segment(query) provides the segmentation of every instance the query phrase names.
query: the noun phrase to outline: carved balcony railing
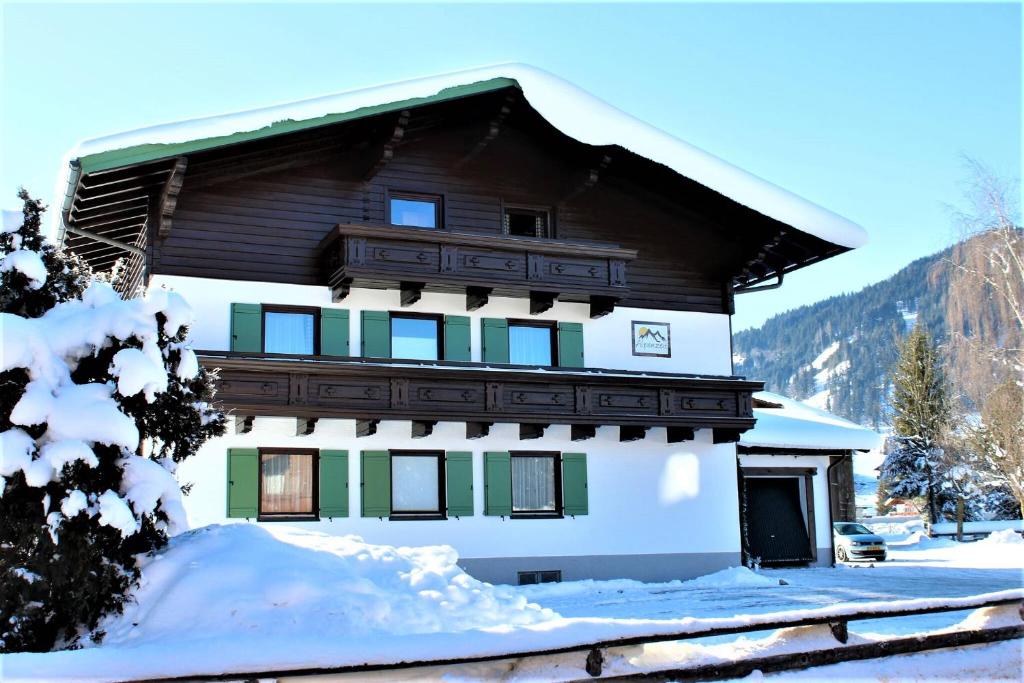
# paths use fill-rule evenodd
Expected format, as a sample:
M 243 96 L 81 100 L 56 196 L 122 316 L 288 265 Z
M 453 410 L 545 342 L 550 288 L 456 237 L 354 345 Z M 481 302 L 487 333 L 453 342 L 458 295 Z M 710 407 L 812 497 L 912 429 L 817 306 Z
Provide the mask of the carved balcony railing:
M 738 440 L 740 433 L 753 427 L 752 393 L 763 388 L 762 383 L 730 377 L 712 377 L 582 369 L 575 370 L 538 369 L 451 362 L 410 362 L 354 358 L 344 360 L 219 352 L 199 352 L 203 366 L 220 369 L 217 399 L 238 416 L 293 416 L 305 420 L 306 434 L 318 418 L 344 418 L 358 420 L 357 435 L 373 434 L 379 420 L 412 420 L 414 437 L 428 434 L 436 422 L 466 422 L 468 437 L 484 436 L 492 423 L 519 423 L 521 438 L 537 437 L 551 424 L 572 425 L 572 439 L 592 438 L 597 426 L 619 425 L 621 441 L 642 438 L 650 427 L 666 427 L 669 442 L 692 439 L 697 429 L 712 429 L 715 443 Z
M 382 287 L 400 289 L 402 306 L 414 304 L 425 287 L 437 291 L 466 293 L 467 311 L 486 305 L 489 295 L 529 297 L 531 314 L 537 314 L 549 309 L 556 299 L 589 303 L 591 318 L 607 314 L 627 293 L 626 264 L 637 256 L 637 251 L 607 245 L 468 233 L 389 226 L 338 225 L 321 244 L 321 265 L 326 283 L 331 287 L 335 301 L 343 300 L 352 286 Z

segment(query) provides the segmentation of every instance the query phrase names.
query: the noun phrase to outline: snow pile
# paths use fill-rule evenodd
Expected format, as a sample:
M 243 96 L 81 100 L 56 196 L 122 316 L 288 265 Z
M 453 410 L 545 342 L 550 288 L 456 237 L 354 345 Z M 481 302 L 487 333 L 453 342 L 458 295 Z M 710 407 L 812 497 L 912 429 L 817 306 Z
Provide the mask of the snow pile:
M 690 587 L 709 588 L 754 587 L 779 585 L 777 580 L 768 577 L 762 574 L 753 571 L 746 567 L 738 566 L 725 569 L 684 582 L 684 586 Z
M 135 604 L 100 626 L 108 632 L 104 646 L 224 638 L 246 633 L 246 637 L 295 638 L 312 635 L 341 642 L 356 635 L 456 632 L 489 626 L 534 624 L 556 617 L 554 613 L 531 604 L 511 588 L 490 586 L 468 576 L 456 564 L 457 554 L 447 546 L 407 548 L 368 544 L 357 536 L 337 536 L 280 526 L 271 529 L 245 524 L 204 527 L 176 537 L 164 551 L 143 561 L 141 585 L 134 593 Z M 188 624 L 187 634 L 182 634 L 182 624 Z
M 279 525 L 269 528 L 248 524 L 211 525 L 173 537 L 166 548 L 140 560 L 141 578 L 122 614 L 105 618 L 98 627 L 108 632 L 101 645 L 50 653 L 24 653 L 4 656 L 5 681 L 118 680 L 196 673 L 324 666 L 347 661 L 437 658 L 480 647 L 480 629 L 494 629 L 490 646 L 495 648 L 509 630 L 555 622 L 559 615 L 531 603 L 512 587 L 492 586 L 470 577 L 457 566 L 455 550 L 446 546 L 408 548 L 369 544 L 355 536 L 341 537 Z
M 124 455 L 121 464 L 125 471 L 123 489 L 89 497 L 79 491 L 69 491 L 48 521 L 51 530 L 58 526 L 62 517 L 84 512 L 121 531 L 126 537 L 138 529 L 138 518 L 155 510 L 158 503 L 169 518 L 167 531 L 173 535 L 188 527 L 178 487 L 172 473 L 173 463 L 163 465 L 135 454 L 141 438 L 134 421 L 120 410 L 114 393 L 127 397 L 142 394 L 149 403 L 168 387 L 164 355 L 159 345 L 158 313 L 165 317 L 163 332 L 173 336 L 191 322 L 191 310 L 181 296 L 161 289 L 151 290 L 145 298 L 124 300 L 107 284 L 94 282 L 79 300 L 63 302 L 34 320 L 0 312 L 3 354 L 0 358 L 0 372 L 21 368 L 28 372 L 29 384 L 11 412 L 11 422 L 23 428 L 46 424 L 46 431 L 36 440 L 18 426 L 0 434 L 0 496 L 6 484 L 5 478 L 21 470 L 30 485 L 38 487 L 57 481 L 63 466 L 79 460 L 93 468 L 99 464 L 92 447 L 97 444 L 119 447 Z M 116 387 L 111 383 L 76 384 L 70 375 L 80 362 L 116 341 L 138 343 L 140 348 L 127 348 L 116 353 L 109 371 L 118 379 Z M 194 377 L 199 368 L 187 354 L 178 365 Z
M 987 534 L 998 531 L 1011 530 L 1024 533 L 1024 521 L 1017 519 L 1015 520 L 993 520 L 971 521 L 964 522 L 963 528 L 965 534 L 977 535 L 980 534 Z M 940 522 L 932 525 L 932 534 L 952 534 L 956 532 L 956 522 Z
M 924 522 L 921 518 L 917 517 L 895 519 L 891 521 L 866 521 L 865 524 L 871 531 L 880 536 L 889 544 L 906 545 L 915 544 L 928 537 Z
M 501 78 L 518 84 L 528 102 L 555 128 L 586 145 L 617 145 L 670 168 L 676 172 L 761 213 L 824 240 L 853 249 L 867 243 L 866 231 L 856 224 L 749 173 L 629 115 L 577 87 L 545 71 L 522 64 L 504 64 L 400 82 L 259 109 L 144 128 L 82 143 L 71 155 L 64 167 L 70 171 L 70 160 L 113 150 L 125 150 L 125 160 L 130 160 L 141 151 L 128 148 L 204 140 L 239 133 L 251 133 L 253 138 L 273 132 L 264 129 L 278 122 L 313 120 L 347 113 L 350 119 L 378 112 L 382 106 L 436 97 L 460 86 L 492 84 L 495 88 L 507 85 Z M 62 196 L 69 180 L 66 174 L 56 192 Z
M 47 277 L 46 266 L 37 252 L 23 249 L 17 249 L 7 254 L 0 262 L 0 272 L 19 271 L 28 278 L 30 289 L 39 289 L 44 285 Z
M 753 396 L 765 404 L 781 405 L 781 408 L 755 407 L 753 412 L 757 421 L 753 429 L 744 433 L 739 443 L 746 446 L 785 448 L 814 448 L 852 450 L 871 450 L 879 445 L 881 438 L 876 432 L 802 402 L 769 392 L 757 392 Z
M 979 541 L 978 544 L 993 545 L 1024 545 L 1024 536 L 1011 529 L 1004 529 L 1004 530 L 992 532 L 985 538 Z

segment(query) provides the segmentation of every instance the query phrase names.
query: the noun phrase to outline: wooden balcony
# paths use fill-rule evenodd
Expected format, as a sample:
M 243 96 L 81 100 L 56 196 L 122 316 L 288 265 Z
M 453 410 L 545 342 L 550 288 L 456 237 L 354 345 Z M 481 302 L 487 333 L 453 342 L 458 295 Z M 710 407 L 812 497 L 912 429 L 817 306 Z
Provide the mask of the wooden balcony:
M 465 422 L 469 438 L 486 435 L 492 423 L 519 423 L 521 438 L 536 438 L 551 424 L 572 425 L 573 440 L 592 438 L 597 426 L 618 425 L 622 442 L 642 438 L 650 427 L 666 427 L 669 442 L 691 440 L 696 429 L 713 429 L 715 443 L 733 441 L 753 426 L 752 393 L 763 389 L 763 384 L 732 377 L 709 377 L 585 369 L 566 370 L 487 365 L 474 363 L 396 361 L 354 358 L 341 360 L 316 357 L 283 357 L 278 355 L 200 352 L 200 362 L 207 368 L 220 368 L 217 401 L 243 421 L 254 416 L 293 416 L 299 418 L 299 433 L 310 433 L 319 418 L 357 419 L 357 435 L 373 434 L 379 420 L 412 420 L 413 436 L 426 436 L 437 422 Z
M 569 242 L 531 238 L 475 234 L 392 226 L 338 225 L 320 245 L 323 277 L 332 290 L 335 301 L 343 300 L 352 286 L 401 289 L 403 306 L 419 300 L 422 291 L 465 292 L 467 310 L 474 310 L 486 304 L 489 296 L 529 297 L 531 314 L 537 314 L 549 309 L 555 300 L 590 303 L 590 317 L 599 317 L 610 312 L 618 301 L 627 294 L 626 264 L 637 256 L 637 252 L 611 245 Z

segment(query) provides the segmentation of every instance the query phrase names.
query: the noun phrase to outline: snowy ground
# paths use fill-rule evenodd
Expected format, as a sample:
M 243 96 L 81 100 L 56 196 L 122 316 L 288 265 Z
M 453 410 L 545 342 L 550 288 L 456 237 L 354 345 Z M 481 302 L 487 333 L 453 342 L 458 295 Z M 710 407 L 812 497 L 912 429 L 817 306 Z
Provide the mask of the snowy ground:
M 994 540 L 967 544 L 910 537 L 892 548 L 890 562 L 829 568 L 767 570 L 757 573 L 738 567 L 692 581 L 648 584 L 631 581 L 575 582 L 525 587 L 491 586 L 473 580 L 456 568 L 454 553 L 446 548 L 398 549 L 279 526 L 270 530 L 250 525 L 204 528 L 177 538 L 167 550 L 145 564 L 137 604 L 104 625 L 109 635 L 102 645 L 64 653 L 0 655 L 0 677 L 6 681 L 119 680 L 229 671 L 242 672 L 341 666 L 375 661 L 416 660 L 544 649 L 627 636 L 696 628 L 693 618 L 720 618 L 748 624 L 769 613 L 820 609 L 841 603 L 873 602 L 878 609 L 897 599 L 965 596 L 1023 587 L 1024 542 L 1008 531 Z M 813 627 L 630 648 L 610 652 L 609 671 L 623 673 L 806 649 L 838 647 L 826 628 Z M 965 651 L 920 655 L 932 664 L 923 669 L 911 656 L 892 658 L 891 680 L 1020 678 L 1020 640 L 978 649 L 965 659 Z M 562 680 L 586 677 L 578 654 L 415 672 L 417 680 L 477 680 Z M 851 623 L 851 644 L 885 636 L 948 628 L 974 615 L 959 613 Z M 837 664 L 832 675 L 821 669 L 800 676 L 876 679 L 881 662 Z M 991 623 L 1020 624 L 1015 607 L 987 614 Z M 368 678 L 384 681 L 405 679 L 414 674 L 386 672 Z
M 1024 587 L 1024 544 L 979 542 L 959 544 L 951 540 L 922 539 L 907 545 L 890 545 L 890 560 L 875 563 L 855 562 L 831 568 L 766 569 L 746 581 L 729 581 L 726 576 L 717 582 L 708 577 L 694 581 L 653 584 L 626 581 L 547 584 L 520 588 L 530 599 L 566 617 L 598 617 L 663 619 L 684 616 L 719 617 L 825 606 L 836 603 L 935 597 L 957 597 Z M 946 627 L 963 619 L 963 612 L 863 622 L 857 628 L 889 635 Z M 723 599 L 723 590 L 727 590 L 728 599 Z

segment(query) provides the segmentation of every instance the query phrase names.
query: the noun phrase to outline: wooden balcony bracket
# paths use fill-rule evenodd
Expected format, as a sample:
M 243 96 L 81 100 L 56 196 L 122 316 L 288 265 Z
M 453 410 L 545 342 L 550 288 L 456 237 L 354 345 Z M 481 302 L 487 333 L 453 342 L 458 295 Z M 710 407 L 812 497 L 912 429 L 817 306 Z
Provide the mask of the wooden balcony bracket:
M 411 427 L 411 438 L 423 438 L 431 435 L 437 422 L 436 420 L 429 421 L 423 420 L 413 420 Z
M 375 434 L 380 421 L 379 419 L 358 419 L 356 422 L 356 437 L 367 437 Z
M 241 416 L 237 415 L 234 418 L 234 430 L 236 434 L 244 434 L 252 432 L 255 416 L 249 415 Z
M 726 443 L 733 443 L 738 442 L 743 431 L 735 429 L 715 428 L 713 431 L 713 443 L 717 444 Z
M 614 297 L 596 296 L 590 297 L 590 309 L 589 318 L 594 319 L 602 317 L 614 311 L 617 301 Z
M 400 285 L 400 302 L 402 307 L 408 307 L 420 300 L 423 288 L 425 287 L 425 283 L 419 282 L 410 282 L 402 281 Z
M 672 426 L 666 428 L 666 443 L 677 443 L 694 440 L 695 436 L 695 429 L 688 427 L 670 427 Z
M 493 423 L 489 422 L 478 422 L 468 421 L 466 424 L 466 439 L 475 439 L 487 436 Z
M 492 288 L 484 287 L 470 286 L 466 288 L 466 310 L 471 311 L 476 310 L 486 305 L 492 292 Z
M 571 441 L 581 441 L 590 439 L 595 437 L 597 425 L 573 424 L 571 427 Z
M 531 315 L 537 315 L 545 312 L 552 308 L 553 304 L 559 295 L 553 292 L 548 292 L 530 291 L 529 295 L 530 301 L 530 306 L 529 310 Z
M 319 418 L 315 417 L 301 417 L 297 419 L 296 436 L 305 436 L 313 434 Z
M 519 436 L 520 440 L 529 440 L 543 437 L 545 431 L 549 426 L 549 424 L 544 424 L 524 423 L 519 425 Z
M 646 426 L 622 425 L 619 429 L 619 438 L 620 442 L 629 442 L 641 440 L 645 437 L 648 427 Z

